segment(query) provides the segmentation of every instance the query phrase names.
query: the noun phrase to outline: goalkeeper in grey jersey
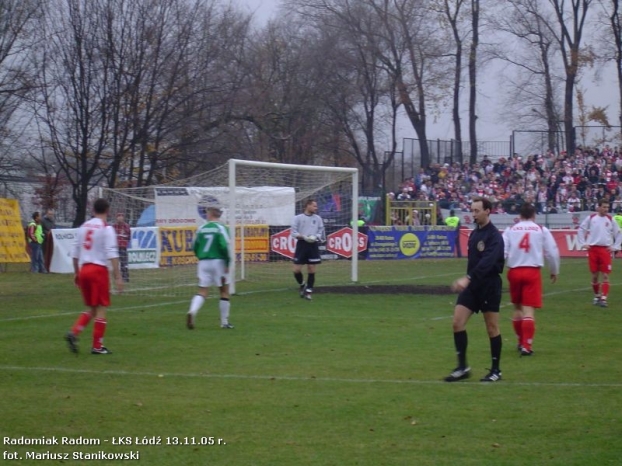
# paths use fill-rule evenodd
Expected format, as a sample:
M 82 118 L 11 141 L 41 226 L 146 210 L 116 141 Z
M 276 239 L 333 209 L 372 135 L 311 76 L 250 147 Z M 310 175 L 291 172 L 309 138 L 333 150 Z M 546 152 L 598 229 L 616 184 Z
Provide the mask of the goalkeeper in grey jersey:
M 316 214 L 318 208 L 317 202 L 313 199 L 306 200 L 304 212 L 294 217 L 291 229 L 291 234 L 297 241 L 293 262 L 294 263 L 293 270 L 294 276 L 300 288 L 300 297 L 308 300 L 312 299 L 311 295 L 315 281 L 315 266 L 321 263 L 321 258 L 319 250 L 319 242 L 325 242 L 325 232 L 322 218 Z M 302 266 L 307 264 L 307 270 L 308 274 L 306 283 L 303 278 Z

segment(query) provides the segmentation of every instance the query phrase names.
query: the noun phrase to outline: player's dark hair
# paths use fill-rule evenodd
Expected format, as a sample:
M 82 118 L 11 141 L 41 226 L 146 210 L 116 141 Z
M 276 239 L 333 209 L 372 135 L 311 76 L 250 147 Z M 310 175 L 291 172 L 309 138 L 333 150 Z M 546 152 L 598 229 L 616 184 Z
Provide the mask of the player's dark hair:
M 41 214 L 37 211 L 32 214 L 32 219 L 34 220 Z
M 491 201 L 487 198 L 483 197 L 475 197 L 472 199 L 472 203 L 477 202 L 482 202 L 482 206 L 484 210 L 488 210 L 491 211 L 492 209 L 492 205 Z
M 604 204 L 610 204 L 609 200 L 605 199 L 606 198 L 602 198 L 600 199 L 599 199 L 597 204 L 599 208 L 600 207 Z
M 104 214 L 108 212 L 110 205 L 107 199 L 99 198 L 94 202 L 93 209 L 96 214 Z
M 308 199 L 305 203 L 305 208 L 311 204 L 315 202 L 316 202 L 316 200 L 312 198 Z
M 524 203 L 521 207 L 519 213 L 520 211 L 520 217 L 526 219 L 530 219 L 535 217 L 536 211 L 535 207 L 530 203 Z

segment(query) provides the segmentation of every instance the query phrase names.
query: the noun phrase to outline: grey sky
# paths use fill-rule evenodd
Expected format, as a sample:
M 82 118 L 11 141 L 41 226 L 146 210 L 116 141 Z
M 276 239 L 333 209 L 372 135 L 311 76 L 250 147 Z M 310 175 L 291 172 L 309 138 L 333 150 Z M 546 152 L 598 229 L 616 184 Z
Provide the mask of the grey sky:
M 500 70 L 494 65 L 479 71 L 478 120 L 477 130 L 479 141 L 508 141 L 513 129 L 545 129 L 544 127 L 514 128 L 503 123 L 503 104 L 500 95 L 505 91 L 501 85 L 503 79 Z M 594 106 L 608 107 L 607 113 L 611 124 L 616 125 L 618 121 L 617 116 L 619 99 L 615 74 L 615 68 L 612 64 L 600 72 L 600 78 L 596 80 L 594 71 L 585 73 L 579 83 L 577 88 L 585 91 L 586 101 L 588 108 Z M 445 107 L 441 108 L 437 114 L 429 114 L 428 119 L 427 131 L 429 139 L 439 139 L 448 140 L 453 139 L 454 128 L 451 119 L 451 107 L 449 102 Z M 234 0 L 243 7 L 254 13 L 258 21 L 266 21 L 277 13 L 280 0 Z M 404 114 L 398 123 L 398 144 L 401 148 L 402 138 L 417 138 L 416 134 L 410 123 Z M 465 92 L 462 108 L 463 132 L 467 130 L 468 114 L 468 104 Z M 464 140 L 468 139 L 468 134 L 463 134 Z

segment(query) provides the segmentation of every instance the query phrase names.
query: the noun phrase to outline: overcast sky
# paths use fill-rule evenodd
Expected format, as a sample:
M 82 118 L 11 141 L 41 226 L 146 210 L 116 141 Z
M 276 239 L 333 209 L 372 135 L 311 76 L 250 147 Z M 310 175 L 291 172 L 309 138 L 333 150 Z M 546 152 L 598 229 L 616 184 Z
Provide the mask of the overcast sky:
M 499 72 L 494 67 L 490 66 L 478 73 L 478 120 L 477 129 L 479 141 L 508 141 L 513 129 L 545 129 L 543 128 L 514 128 L 503 124 L 503 104 L 500 95 L 503 91 L 499 86 L 500 80 Z M 579 83 L 578 87 L 585 90 L 587 107 L 596 106 L 608 107 L 608 116 L 612 125 L 618 125 L 618 94 L 615 73 L 615 68 L 612 63 L 597 82 L 594 78 L 594 73 L 587 73 Z M 439 115 L 428 115 L 427 131 L 429 139 L 438 139 L 449 140 L 453 139 L 453 125 L 451 119 L 451 105 L 441 109 Z M 259 22 L 264 22 L 276 15 L 280 0 L 235 0 L 238 4 L 254 13 Z M 417 138 L 416 133 L 405 116 L 398 122 L 398 144 L 401 149 L 402 138 Z M 468 141 L 468 101 L 462 102 L 463 139 Z

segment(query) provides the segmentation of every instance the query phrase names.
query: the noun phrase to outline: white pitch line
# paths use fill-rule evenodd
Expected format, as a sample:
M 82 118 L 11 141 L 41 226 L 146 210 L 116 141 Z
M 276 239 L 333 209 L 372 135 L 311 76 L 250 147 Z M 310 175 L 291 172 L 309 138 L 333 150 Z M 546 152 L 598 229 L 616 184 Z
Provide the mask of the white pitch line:
M 105 370 L 99 371 L 95 370 L 54 367 L 32 367 L 0 365 L 0 371 L 57 372 L 61 373 L 105 375 L 151 377 L 158 378 L 191 378 L 250 380 L 315 382 L 336 383 L 373 384 L 414 385 L 449 385 L 441 380 L 391 379 L 363 379 L 304 376 L 251 375 L 237 374 L 182 373 L 165 373 L 112 370 Z M 567 387 L 586 388 L 622 388 L 622 383 L 589 383 L 567 382 L 515 382 L 504 380 L 500 385 L 539 387 L 558 387 L 563 388 Z M 470 386 L 491 386 L 487 383 L 476 384 L 468 382 L 455 385 Z
M 0 319 L 0 322 L 17 321 L 37 319 L 46 318 L 51 318 L 64 316 L 71 315 L 76 315 L 84 311 L 82 308 L 78 308 L 74 311 L 57 313 L 52 314 L 17 317 L 12 318 Z M 106 312 L 116 312 L 127 311 L 137 309 L 150 308 L 183 303 L 188 303 L 190 300 L 186 300 L 182 301 L 176 301 L 145 305 L 139 305 L 120 308 L 108 308 Z

